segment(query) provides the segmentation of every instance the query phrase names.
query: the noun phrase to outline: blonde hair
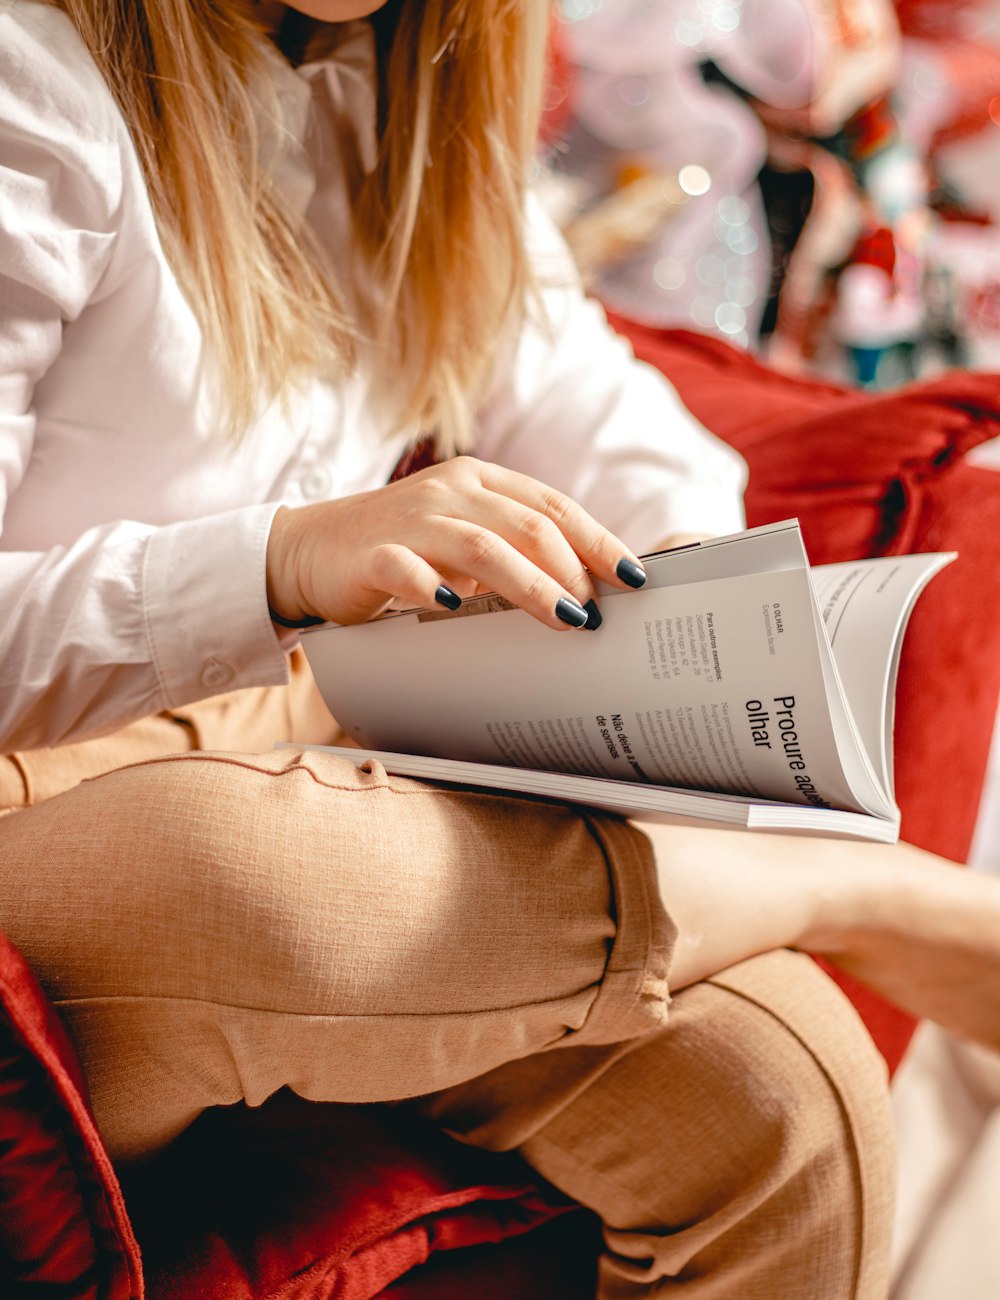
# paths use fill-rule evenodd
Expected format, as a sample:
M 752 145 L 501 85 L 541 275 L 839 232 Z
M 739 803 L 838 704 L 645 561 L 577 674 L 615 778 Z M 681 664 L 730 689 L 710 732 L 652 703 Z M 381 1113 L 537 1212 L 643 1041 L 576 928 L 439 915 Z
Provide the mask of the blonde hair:
M 542 86 L 548 19 L 544 0 L 396 0 L 374 15 L 379 106 L 377 165 L 350 196 L 357 240 L 365 258 L 362 297 L 350 300 L 318 242 L 286 206 L 259 160 L 263 46 L 250 11 L 236 0 L 50 0 L 67 13 L 98 63 L 132 133 L 165 249 L 202 325 L 231 429 L 240 433 L 258 412 L 262 397 L 280 396 L 309 377 L 352 364 L 362 337 L 372 344 L 377 389 L 392 396 L 392 425 L 434 434 L 444 452 L 467 446 L 474 408 L 485 392 L 499 340 L 523 312 L 535 286 L 522 235 L 525 187 L 534 149 Z

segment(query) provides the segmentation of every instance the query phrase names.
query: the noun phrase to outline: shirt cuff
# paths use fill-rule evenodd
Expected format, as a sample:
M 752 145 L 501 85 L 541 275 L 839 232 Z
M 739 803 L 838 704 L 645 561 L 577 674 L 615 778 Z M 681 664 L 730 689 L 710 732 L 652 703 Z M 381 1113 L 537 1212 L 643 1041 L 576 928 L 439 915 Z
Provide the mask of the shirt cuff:
M 272 522 L 280 503 L 268 503 L 213 516 L 172 524 L 156 530 L 149 539 L 143 573 L 143 605 L 147 636 L 166 707 L 181 707 L 207 697 L 247 687 L 285 684 L 288 680 L 287 660 L 268 613 L 266 593 L 266 551 Z

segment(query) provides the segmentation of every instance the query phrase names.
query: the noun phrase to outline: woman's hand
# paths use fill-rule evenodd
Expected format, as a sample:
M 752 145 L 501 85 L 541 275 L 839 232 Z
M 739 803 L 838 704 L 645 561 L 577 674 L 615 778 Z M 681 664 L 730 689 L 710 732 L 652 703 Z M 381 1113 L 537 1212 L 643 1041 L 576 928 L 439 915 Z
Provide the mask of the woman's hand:
M 552 629 L 600 625 L 590 574 L 621 587 L 641 587 L 646 577 L 634 554 L 568 497 L 524 475 L 467 457 L 459 457 L 373 491 L 301 508 L 281 508 L 274 519 L 267 552 L 268 599 L 273 611 L 290 620 L 312 615 L 347 625 L 372 618 L 394 597 L 416 606 L 457 605 L 459 597 L 483 588 L 496 591 Z

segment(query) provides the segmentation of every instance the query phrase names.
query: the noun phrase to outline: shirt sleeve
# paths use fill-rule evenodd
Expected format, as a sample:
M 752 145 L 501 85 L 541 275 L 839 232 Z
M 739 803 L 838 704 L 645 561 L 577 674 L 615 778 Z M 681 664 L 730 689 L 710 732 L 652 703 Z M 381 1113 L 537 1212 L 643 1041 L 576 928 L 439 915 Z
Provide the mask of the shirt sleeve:
M 491 392 L 480 414 L 475 455 L 526 473 L 568 494 L 637 551 L 648 550 L 670 534 L 684 533 L 726 534 L 743 528 L 742 497 L 747 474 L 742 459 L 695 420 L 660 373 L 635 359 L 627 342 L 612 331 L 599 305 L 585 297 L 562 239 L 533 202 L 529 211 L 529 232 L 542 291 L 544 312 L 533 306 L 520 336 L 500 365 Z
M 156 526 L 119 520 L 90 530 L 69 544 L 39 554 L 0 549 L 0 752 L 58 744 L 106 732 L 153 712 L 241 686 L 286 681 L 285 658 L 266 611 L 265 550 L 275 504 L 254 505 L 215 517 Z M 35 447 L 34 388 L 59 359 L 64 329 L 103 295 L 119 231 L 123 200 L 119 125 L 113 103 L 93 67 L 59 58 L 54 49 L 65 39 L 66 18 L 56 10 L 31 5 L 12 11 L 0 5 L 0 522 L 27 469 Z

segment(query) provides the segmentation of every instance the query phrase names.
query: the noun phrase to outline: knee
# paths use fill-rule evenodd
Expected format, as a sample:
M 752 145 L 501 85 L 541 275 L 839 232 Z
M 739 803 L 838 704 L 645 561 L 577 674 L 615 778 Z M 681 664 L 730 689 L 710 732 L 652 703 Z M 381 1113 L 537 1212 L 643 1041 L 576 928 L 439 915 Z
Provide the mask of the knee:
M 804 955 L 781 951 L 746 962 L 680 994 L 672 1005 L 671 1023 L 659 1048 L 663 1069 L 673 1079 L 668 1094 L 679 1123 L 698 1134 L 687 1187 L 705 1211 L 718 1205 L 720 1195 L 731 1195 L 723 1170 L 739 1171 L 742 1182 L 736 1195 L 745 1205 L 763 1199 L 792 1207 L 819 1194 L 831 1214 L 836 1204 L 846 1214 L 856 1214 L 866 1188 L 891 1184 L 892 1130 L 885 1065 L 862 1022 L 838 988 Z
M 686 1081 L 671 1097 L 679 1106 L 670 1141 L 675 1141 L 678 1124 L 693 1134 L 679 1187 L 682 1199 L 667 1207 L 685 1227 L 656 1252 L 656 1267 L 671 1276 L 718 1271 L 729 1276 L 727 1295 L 810 1294 L 815 1300 L 868 1297 L 881 1299 L 887 1292 L 894 1184 L 894 1142 L 885 1065 L 862 1022 L 838 988 L 804 955 L 781 951 L 739 965 L 677 999 L 673 1044 L 664 1052 L 672 1073 L 679 1068 Z
M 808 1295 L 821 1300 L 885 1295 L 894 1175 L 892 1133 L 884 1066 L 860 1020 L 835 986 L 804 956 L 778 952 L 741 965 L 677 995 L 667 1028 L 618 1051 L 611 1064 L 604 1062 L 591 1086 L 575 1086 L 564 1108 L 526 1141 L 523 1153 L 546 1177 L 602 1215 L 610 1252 L 602 1264 L 608 1296 L 645 1295 L 658 1278 L 720 1277 L 720 1288 L 704 1295 Z

